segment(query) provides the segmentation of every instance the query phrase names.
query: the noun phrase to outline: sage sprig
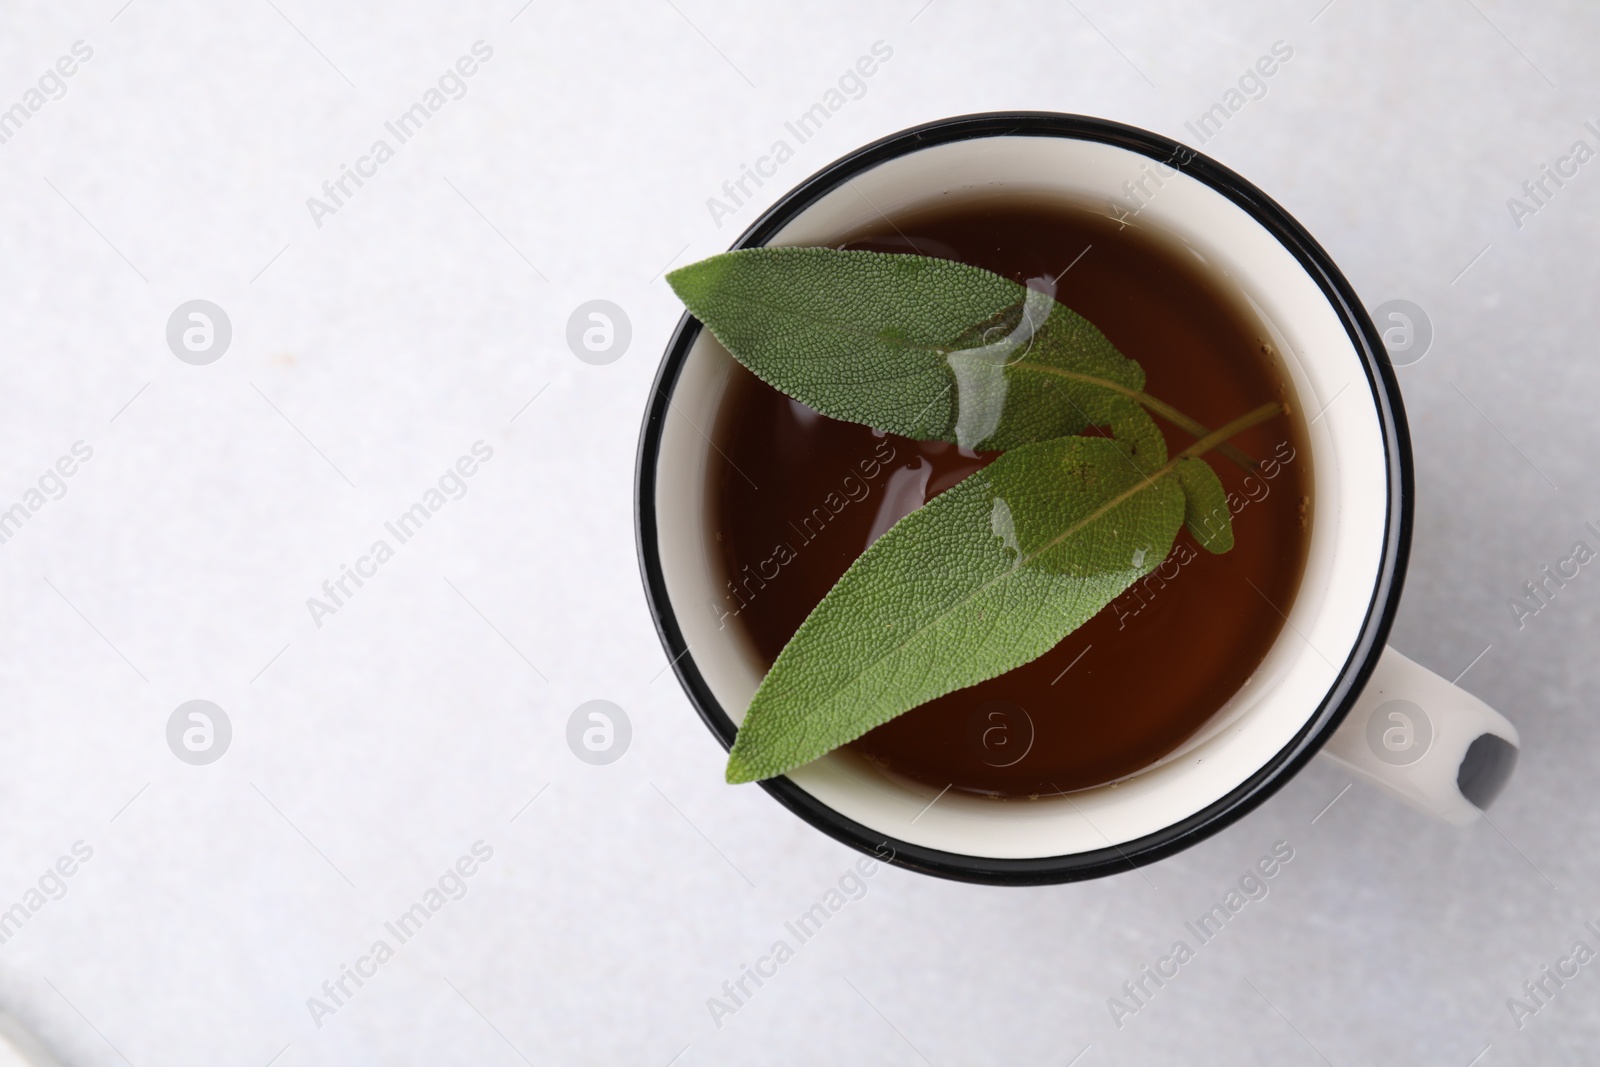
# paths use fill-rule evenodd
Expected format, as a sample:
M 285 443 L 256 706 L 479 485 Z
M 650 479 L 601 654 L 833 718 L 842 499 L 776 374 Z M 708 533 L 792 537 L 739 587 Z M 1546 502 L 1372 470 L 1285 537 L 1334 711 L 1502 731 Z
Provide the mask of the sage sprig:
M 1281 404 L 1267 403 L 1213 432 L 1145 392 L 1143 368 L 1120 353 L 1090 322 L 1054 300 L 1049 284 L 1025 287 L 979 268 L 927 257 L 812 248 L 746 249 L 712 257 L 667 275 L 674 291 L 734 357 L 772 386 L 826 415 L 916 439 L 945 441 L 1005 454 L 896 523 L 855 561 L 782 650 L 751 701 L 727 762 L 730 783 L 773 777 L 804 764 L 929 700 L 991 678 L 1041 656 L 1166 558 L 1181 525 L 1207 550 L 1225 553 L 1234 543 L 1226 493 L 1203 454 L 1227 446 L 1235 463 L 1252 464 L 1227 438 L 1282 412 Z M 1197 439 L 1171 457 L 1151 411 Z M 1111 436 L 1080 436 L 1095 427 Z

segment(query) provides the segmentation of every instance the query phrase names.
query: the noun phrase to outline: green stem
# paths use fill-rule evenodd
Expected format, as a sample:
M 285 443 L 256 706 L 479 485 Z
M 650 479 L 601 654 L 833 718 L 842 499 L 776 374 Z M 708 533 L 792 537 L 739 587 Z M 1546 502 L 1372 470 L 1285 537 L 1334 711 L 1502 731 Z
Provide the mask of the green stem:
M 1164 418 L 1179 428 L 1201 440 L 1212 434 L 1205 426 L 1163 401 L 1140 390 L 1135 390 L 1105 378 L 1038 364 L 1017 364 L 1021 367 L 1049 375 L 1095 384 L 1133 400 L 1151 412 Z M 1257 462 L 1247 453 L 1223 440 L 1217 447 L 1220 452 L 1248 473 L 1255 473 L 1258 468 Z M 1281 410 L 1280 405 L 1273 405 L 1276 410 Z
M 1205 439 L 1211 433 L 1205 426 L 1162 401 L 1146 393 L 1140 391 L 1132 394 L 1132 398 L 1155 414 L 1160 416 L 1199 439 Z M 1217 447 L 1222 454 L 1249 473 L 1257 471 L 1257 462 L 1248 454 L 1224 440 Z M 1273 404 L 1274 409 L 1278 409 L 1279 405 Z
M 1283 412 L 1283 405 L 1273 400 L 1233 420 L 1220 428 L 1205 435 L 1179 453 L 1178 459 L 1198 456 L 1215 447 L 1219 448 L 1230 438 Z

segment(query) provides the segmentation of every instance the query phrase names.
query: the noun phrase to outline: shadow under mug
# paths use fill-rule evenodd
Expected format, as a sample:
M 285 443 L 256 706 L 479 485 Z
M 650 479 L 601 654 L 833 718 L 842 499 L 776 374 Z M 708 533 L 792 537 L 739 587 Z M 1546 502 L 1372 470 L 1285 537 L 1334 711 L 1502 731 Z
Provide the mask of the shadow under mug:
M 1107 875 L 1159 859 L 1214 834 L 1265 800 L 1320 750 L 1381 788 L 1451 822 L 1466 824 L 1495 799 L 1516 764 L 1516 728 L 1488 706 L 1384 645 L 1399 598 L 1409 544 L 1413 493 L 1410 445 L 1397 385 L 1376 329 L 1329 256 L 1287 212 L 1234 172 L 1164 136 L 1092 117 L 1027 112 L 970 115 L 912 128 L 855 151 L 800 184 L 757 220 L 732 247 L 830 245 L 870 221 L 969 194 L 1017 193 L 1138 211 L 1139 221 L 1179 240 L 1231 279 L 1271 333 L 1306 417 L 1314 498 L 1306 569 L 1282 633 L 1248 683 L 1176 754 L 1117 783 L 1062 796 L 998 801 L 891 780 L 851 753 L 838 751 L 761 785 L 794 813 L 844 843 L 912 869 L 955 879 L 992 884 L 1043 884 Z M 643 425 L 636 472 L 637 537 L 648 602 L 674 670 L 705 723 L 726 748 L 765 669 L 737 628 L 720 619 L 723 576 L 714 550 L 708 493 L 711 465 L 725 462 L 707 438 L 735 364 L 713 337 L 686 314 L 669 343 Z

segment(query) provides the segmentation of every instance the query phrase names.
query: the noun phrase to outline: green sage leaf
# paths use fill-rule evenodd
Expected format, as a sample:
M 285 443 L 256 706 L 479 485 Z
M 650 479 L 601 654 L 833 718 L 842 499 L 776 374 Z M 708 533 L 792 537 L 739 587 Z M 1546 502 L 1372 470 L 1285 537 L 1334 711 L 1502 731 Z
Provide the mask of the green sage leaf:
M 1183 486 L 1186 496 L 1184 523 L 1189 532 L 1201 546 L 1214 553 L 1226 553 L 1233 547 L 1234 541 L 1227 495 L 1215 470 L 1204 460 L 1194 457 L 1186 457 L 1179 460 L 1175 467 L 1175 473 Z
M 977 267 L 923 256 L 814 248 L 756 248 L 717 255 L 671 272 L 666 278 L 685 305 L 741 363 L 777 389 L 828 416 L 917 439 L 946 440 L 974 449 L 1005 450 L 1106 425 L 1142 468 L 1156 467 L 1140 451 L 1161 434 L 1139 402 L 1145 375 L 1137 363 L 1122 356 L 1096 327 L 1039 288 L 1028 288 Z
M 773 777 L 816 758 L 917 705 L 1000 674 L 1042 655 L 1166 557 L 1187 511 L 1182 457 L 1151 473 L 1138 468 L 1119 444 L 1103 438 L 1067 437 L 1017 447 L 899 521 L 857 559 L 785 646 L 750 703 L 729 758 L 726 778 L 735 783 Z

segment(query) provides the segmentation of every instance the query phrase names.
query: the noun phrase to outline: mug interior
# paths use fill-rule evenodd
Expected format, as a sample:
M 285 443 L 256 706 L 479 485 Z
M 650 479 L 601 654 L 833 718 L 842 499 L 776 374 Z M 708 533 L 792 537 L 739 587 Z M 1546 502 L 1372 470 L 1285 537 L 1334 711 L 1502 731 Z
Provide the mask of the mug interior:
M 1142 207 L 1138 219 L 1178 241 L 1229 279 L 1268 330 L 1302 408 L 1310 457 L 1313 506 L 1307 558 L 1299 590 L 1280 636 L 1252 677 L 1179 751 L 1129 779 L 1063 796 L 999 801 L 892 780 L 852 753 L 839 751 L 791 772 L 786 778 L 820 804 L 884 838 L 959 856 L 1007 861 L 1072 856 L 1138 841 L 1196 816 L 1261 771 L 1292 743 L 1321 708 L 1359 647 L 1384 567 L 1392 486 L 1379 395 L 1343 321 L 1318 283 L 1277 237 L 1238 204 L 1191 174 L 1161 170 L 1163 185 Z M 789 246 L 832 245 L 882 215 L 894 216 L 967 195 L 1020 194 L 1082 204 L 1127 200 L 1124 184 L 1154 170 L 1153 157 L 1119 145 L 1086 139 L 1013 133 L 973 137 L 909 150 L 854 174 L 798 211 L 763 243 Z M 724 462 L 708 441 L 735 363 L 708 331 L 700 330 L 673 382 L 660 434 L 653 500 L 661 577 L 687 651 L 715 702 L 737 724 L 765 670 L 736 624 L 718 623 L 723 573 L 712 547 L 709 464 Z

